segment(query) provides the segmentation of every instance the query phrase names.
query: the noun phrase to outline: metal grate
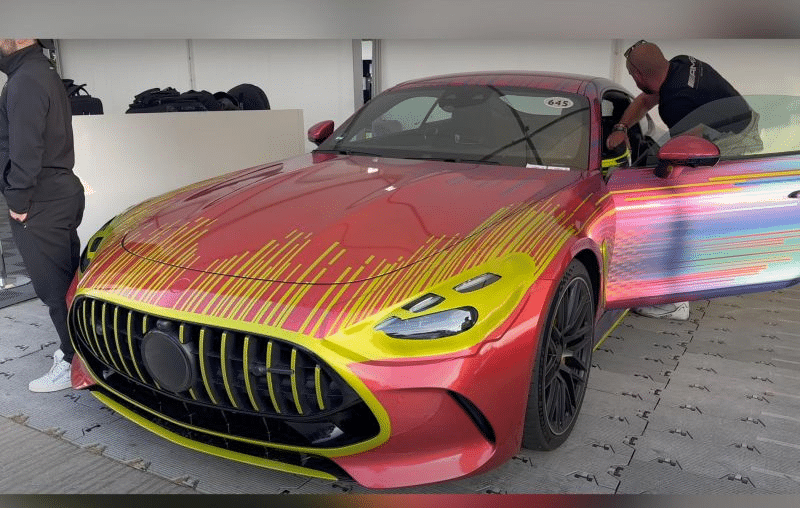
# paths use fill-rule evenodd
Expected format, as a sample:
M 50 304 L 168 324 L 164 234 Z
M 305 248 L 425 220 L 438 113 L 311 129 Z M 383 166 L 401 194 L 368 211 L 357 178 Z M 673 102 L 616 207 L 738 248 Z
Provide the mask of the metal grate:
M 163 318 L 92 298 L 82 297 L 75 300 L 71 309 L 70 326 L 76 347 L 86 360 L 87 366 L 110 387 L 160 414 L 193 426 L 226 434 L 288 444 L 327 447 L 362 441 L 378 435 L 379 427 L 372 413 L 353 389 L 331 368 L 309 351 L 280 339 Z M 144 358 L 142 345 L 148 333 L 154 330 L 165 334 L 186 353 L 190 381 L 183 390 L 173 391 L 160 386 Z

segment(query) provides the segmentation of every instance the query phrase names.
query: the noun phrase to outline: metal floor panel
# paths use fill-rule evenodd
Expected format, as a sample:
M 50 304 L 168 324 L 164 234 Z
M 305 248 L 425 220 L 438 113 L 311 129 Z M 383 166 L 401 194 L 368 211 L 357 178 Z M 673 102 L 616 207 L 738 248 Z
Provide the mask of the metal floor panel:
M 598 349 L 594 354 L 592 360 L 592 366 L 597 369 L 612 372 L 640 377 L 644 379 L 650 379 L 659 383 L 667 383 L 676 365 L 663 363 L 663 360 L 656 358 L 635 358 L 604 353 Z
M 16 494 L 77 493 L 86 492 L 116 494 L 142 493 L 157 494 L 194 493 L 190 489 L 135 469 L 111 459 L 100 457 L 65 440 L 44 435 L 33 429 L 9 419 L 0 419 L 0 442 L 4 443 L 0 468 L 0 491 L 4 494 Z
M 754 445 L 765 450 L 776 448 L 782 449 L 773 453 L 791 453 L 800 456 L 800 433 L 796 427 L 791 429 L 781 428 L 765 423 L 766 419 L 725 418 L 703 415 L 696 412 L 665 407 L 660 408 L 651 415 L 646 434 L 653 432 L 666 432 L 680 435 L 693 442 L 710 443 L 721 449 L 730 446 L 741 446 Z
M 520 451 L 514 459 L 494 470 L 476 476 L 438 484 L 379 492 L 406 493 L 627 493 L 648 492 L 678 494 L 800 493 L 800 325 L 798 321 L 800 290 L 792 290 L 691 303 L 690 321 L 657 320 L 630 314 L 594 353 L 592 370 L 582 412 L 568 441 L 552 452 Z M 37 444 L 44 460 L 65 445 L 89 461 L 103 471 L 93 481 L 65 465 L 55 485 L 45 487 L 47 492 L 138 492 L 167 492 L 170 487 L 201 493 L 256 493 L 357 494 L 376 492 L 351 482 L 329 482 L 237 463 L 180 447 L 116 415 L 86 392 L 69 391 L 52 394 L 30 394 L 26 382 L 48 370 L 56 344 L 46 308 L 36 300 L 0 309 L 0 416 L 0 422 L 22 428 L 47 444 Z M 7 492 L 6 474 L 30 475 L 51 466 L 28 450 L 24 464 L 8 450 L 0 453 L 0 492 Z M 132 488 L 107 482 L 116 473 L 102 465 L 109 462 L 151 479 Z M 2 441 L 11 438 L 0 430 Z
M 733 309 L 728 307 L 725 312 L 716 313 L 710 312 L 698 329 L 699 333 L 714 331 L 729 333 L 733 331 L 737 336 L 760 339 L 764 339 L 765 344 L 769 343 L 770 338 L 784 338 L 790 340 L 797 337 L 796 333 L 800 324 L 795 309 L 775 308 L 768 310 L 761 310 L 755 311 L 751 308 L 741 309 Z
M 612 445 L 619 454 L 619 447 L 629 437 L 642 435 L 647 426 L 647 420 L 638 417 L 634 418 L 627 418 L 610 415 L 599 416 L 581 412 L 570 437 L 562 446 L 570 446 L 574 441 L 576 445 L 587 444 Z M 561 448 L 556 451 L 560 452 Z
M 794 351 L 790 346 L 780 347 L 775 343 L 766 344 L 764 340 L 754 339 L 751 344 L 731 344 L 727 333 L 726 335 L 708 339 L 696 337 L 691 345 L 687 348 L 687 352 L 719 357 L 730 360 L 761 365 L 777 367 L 800 371 L 800 351 Z
M 686 353 L 681 360 L 681 369 L 693 370 L 715 374 L 721 373 L 738 381 L 744 383 L 753 390 L 763 389 L 778 388 L 795 393 L 800 393 L 800 373 L 794 370 L 776 366 L 731 360 L 719 357 L 713 354 Z
M 644 401 L 657 402 L 660 398 L 661 391 L 666 387 L 666 383 L 657 382 L 651 379 L 638 376 L 622 374 L 614 372 L 597 369 L 592 369 L 590 376 L 590 383 L 596 391 L 611 393 L 617 395 L 631 397 L 640 399 Z
M 633 338 L 644 337 L 659 338 L 663 341 L 671 341 L 689 338 L 695 332 L 708 307 L 707 302 L 690 302 L 690 320 L 683 321 L 668 319 L 656 319 L 638 315 L 634 312 L 629 312 L 621 326 L 610 334 L 625 337 L 631 334 Z M 658 337 L 662 335 L 667 337 Z
M 674 379 L 670 382 L 683 387 L 718 393 L 729 393 L 747 396 L 756 393 L 783 393 L 790 396 L 783 403 L 790 403 L 788 399 L 800 400 L 791 393 L 798 393 L 790 387 L 795 378 L 800 377 L 797 373 L 783 369 L 775 369 L 775 365 L 761 364 L 755 362 L 727 361 L 712 363 L 704 356 L 699 362 L 688 359 L 676 369 Z M 752 367 L 749 371 L 743 367 L 748 365 Z
M 112 427 L 106 426 L 96 429 L 91 436 L 86 436 L 76 441 L 85 446 L 102 446 L 102 454 L 117 461 L 134 465 L 160 477 L 184 484 L 202 493 L 235 494 L 249 493 L 256 494 L 278 494 L 285 490 L 299 489 L 309 478 L 227 460 L 185 448 L 152 433 L 127 420 L 123 419 Z
M 626 395 L 617 394 L 591 389 L 587 390 L 581 410 L 581 415 L 593 415 L 597 417 L 622 417 L 631 420 L 638 418 L 645 418 L 647 413 L 652 412 L 658 402 L 641 399 L 634 394 Z
M 666 463 L 641 461 L 634 459 L 630 464 L 617 471 L 620 476 L 620 486 L 616 493 L 621 494 L 671 494 L 675 495 L 688 494 L 718 495 L 723 494 L 749 494 L 766 493 L 770 491 L 761 491 L 752 485 L 735 480 L 713 478 L 682 470 Z
M 756 447 L 717 446 L 696 440 L 687 440 L 677 434 L 650 432 L 638 442 L 635 456 L 637 460 L 650 462 L 657 461 L 675 462 L 681 470 L 713 478 L 722 478 L 732 475 L 751 479 L 753 485 L 771 492 L 786 493 L 798 488 L 800 484 L 791 478 L 800 478 L 800 465 L 795 454 L 787 454 L 777 457 L 763 453 Z M 773 471 L 779 473 L 781 477 L 761 474 L 756 471 Z M 759 482 L 754 481 L 756 476 L 760 478 Z
M 579 446 L 569 446 L 557 453 L 523 450 L 519 455 L 530 460 L 531 464 L 537 468 L 550 471 L 557 474 L 573 477 L 594 483 L 601 487 L 615 490 L 618 485 L 618 479 L 606 473 L 613 464 L 628 463 L 634 451 L 620 442 L 616 444 L 583 444 Z
M 676 408 L 692 406 L 704 414 L 723 417 L 727 415 L 746 415 L 751 416 L 760 414 L 765 411 L 779 414 L 800 415 L 800 401 L 778 396 L 774 392 L 761 389 L 750 389 L 746 386 L 739 386 L 735 383 L 729 388 L 711 383 L 706 379 L 699 378 L 692 383 L 683 382 L 681 386 L 673 390 L 666 391 L 662 396 L 660 407 L 669 406 Z M 678 391 L 677 389 L 683 387 L 687 389 Z
M 646 362 L 655 363 L 660 369 L 669 370 L 673 370 L 677 365 L 677 361 L 684 350 L 676 350 L 669 346 L 669 349 L 643 341 L 626 341 L 625 343 L 615 345 L 613 349 L 606 344 L 601 345 L 593 354 L 593 363 L 604 365 L 604 362 L 616 359 L 622 362 L 630 363 L 632 361 L 637 363 L 642 360 Z
M 650 343 L 665 348 L 673 348 L 680 352 L 681 350 L 692 337 L 697 326 L 695 323 L 691 327 L 678 329 L 673 328 L 675 321 L 667 320 L 656 320 L 660 323 L 647 323 L 639 320 L 636 327 L 628 322 L 634 314 L 629 313 L 623 322 L 614 330 L 609 335 L 604 344 L 611 343 L 613 338 L 628 342 L 641 342 Z

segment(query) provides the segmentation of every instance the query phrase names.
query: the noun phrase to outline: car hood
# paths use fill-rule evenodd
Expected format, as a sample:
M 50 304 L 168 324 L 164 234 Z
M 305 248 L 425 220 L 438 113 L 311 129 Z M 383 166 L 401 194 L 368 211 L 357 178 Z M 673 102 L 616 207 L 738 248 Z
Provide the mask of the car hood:
M 184 189 L 147 203 L 130 212 L 138 217 L 124 234 L 123 245 L 128 252 L 161 263 L 209 273 L 280 282 L 329 284 L 353 282 L 372 278 L 410 266 L 502 221 L 507 217 L 580 178 L 580 172 L 446 162 L 309 154 L 277 165 L 255 168 Z

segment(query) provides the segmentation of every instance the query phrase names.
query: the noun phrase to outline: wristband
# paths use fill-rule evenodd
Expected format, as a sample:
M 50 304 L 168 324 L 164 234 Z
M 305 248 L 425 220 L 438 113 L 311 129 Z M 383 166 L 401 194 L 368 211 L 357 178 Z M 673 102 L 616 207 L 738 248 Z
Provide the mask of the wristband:
M 618 131 L 627 133 L 628 127 L 621 123 L 617 123 L 619 124 L 614 125 L 612 129 L 612 132 L 616 132 Z

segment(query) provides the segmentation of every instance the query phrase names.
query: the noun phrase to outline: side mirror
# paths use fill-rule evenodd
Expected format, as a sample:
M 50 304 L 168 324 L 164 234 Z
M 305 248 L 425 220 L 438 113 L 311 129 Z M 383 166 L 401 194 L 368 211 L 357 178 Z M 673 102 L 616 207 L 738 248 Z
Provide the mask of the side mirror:
M 699 137 L 687 135 L 682 135 L 671 139 L 661 147 L 658 153 L 658 163 L 655 169 L 656 176 L 663 178 L 680 174 L 680 168 L 686 166 L 690 167 L 713 166 L 720 160 L 720 149 L 710 141 Z
M 334 122 L 330 120 L 326 120 L 318 123 L 309 128 L 307 134 L 307 139 L 311 142 L 318 146 L 328 138 L 333 133 L 334 127 Z

